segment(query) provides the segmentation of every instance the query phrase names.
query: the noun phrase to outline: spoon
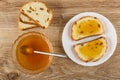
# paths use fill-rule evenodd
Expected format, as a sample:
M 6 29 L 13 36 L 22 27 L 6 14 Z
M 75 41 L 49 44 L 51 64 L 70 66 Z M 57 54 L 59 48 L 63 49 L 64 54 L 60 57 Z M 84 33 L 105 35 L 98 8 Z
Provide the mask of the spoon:
M 44 52 L 33 50 L 33 48 L 25 45 L 26 46 L 21 46 L 20 49 L 21 53 L 26 54 L 31 54 L 35 53 L 38 54 L 42 54 L 51 56 L 62 57 L 67 58 L 67 56 L 63 54 L 58 54 L 54 53 Z

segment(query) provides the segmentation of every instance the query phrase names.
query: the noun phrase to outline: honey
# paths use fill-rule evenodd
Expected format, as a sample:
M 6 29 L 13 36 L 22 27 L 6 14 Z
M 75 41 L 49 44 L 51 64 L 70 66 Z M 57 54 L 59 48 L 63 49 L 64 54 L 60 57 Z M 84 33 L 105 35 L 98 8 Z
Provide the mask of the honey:
M 91 59 L 89 60 L 93 59 L 101 54 L 102 51 L 105 46 L 104 47 L 103 41 L 102 41 L 99 39 L 92 41 L 88 43 L 82 47 L 80 49 L 81 53 L 85 53 L 81 55 L 83 55 L 89 59 Z
M 84 21 L 80 22 L 77 22 L 76 27 L 76 29 L 75 30 L 77 35 L 93 35 L 99 32 L 100 28 L 100 25 L 97 20 L 91 19 L 89 20 Z
M 31 32 L 24 34 L 22 37 L 22 39 L 18 40 L 20 41 L 16 42 L 16 53 L 15 51 L 16 55 L 16 59 L 19 65 L 25 69 L 33 71 L 38 71 L 36 70 L 42 71 L 44 70 L 49 66 L 52 59 L 52 57 L 47 55 L 39 54 L 37 54 L 33 52 L 30 52 L 33 54 L 26 54 L 21 52 L 21 47 L 23 46 L 27 46 L 32 48 L 33 50 L 38 51 L 49 52 L 53 51 L 52 48 L 51 44 L 45 36 L 39 33 L 35 32 L 33 32 L 29 33 Z M 21 38 L 21 35 L 20 37 Z

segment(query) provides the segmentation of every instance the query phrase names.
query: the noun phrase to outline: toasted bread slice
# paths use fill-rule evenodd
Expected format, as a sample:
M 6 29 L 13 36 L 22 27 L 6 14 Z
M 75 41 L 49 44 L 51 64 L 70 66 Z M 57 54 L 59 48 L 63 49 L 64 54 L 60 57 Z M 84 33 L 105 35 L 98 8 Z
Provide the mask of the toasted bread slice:
M 73 40 L 78 40 L 88 37 L 102 34 L 104 33 L 104 27 L 102 23 L 98 18 L 90 16 L 85 16 L 87 17 L 83 17 L 81 18 L 77 21 L 73 23 L 72 28 L 71 35 Z
M 20 17 L 21 22 L 30 24 L 34 24 L 37 25 L 33 20 L 21 13 L 20 14 L 19 19 Z
M 18 25 L 19 29 L 23 30 L 28 29 L 35 27 L 37 27 L 37 25 L 32 24 L 24 23 L 20 21 L 18 21 Z
M 51 9 L 48 9 L 48 8 L 44 3 L 35 1 L 36 2 L 30 2 L 26 4 L 22 7 L 20 12 L 24 14 L 25 14 L 25 16 L 29 17 L 31 19 L 43 28 L 47 28 L 49 25 L 52 19 L 53 15 Z
M 74 50 L 75 52 L 79 57 L 82 61 L 87 62 L 91 61 L 94 62 L 98 60 L 104 55 L 105 55 L 108 45 L 107 43 L 107 39 L 104 37 L 100 37 L 100 38 L 87 42 L 78 44 L 74 46 Z

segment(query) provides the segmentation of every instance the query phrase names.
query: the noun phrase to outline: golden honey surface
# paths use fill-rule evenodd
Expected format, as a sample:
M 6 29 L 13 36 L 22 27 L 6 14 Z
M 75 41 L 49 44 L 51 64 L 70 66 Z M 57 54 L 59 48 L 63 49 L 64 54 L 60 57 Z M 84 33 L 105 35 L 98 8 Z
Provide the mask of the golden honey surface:
M 79 35 L 93 35 L 97 33 L 98 31 L 99 33 L 100 28 L 100 24 L 98 23 L 99 22 L 94 19 L 89 19 L 91 20 L 84 20 L 81 22 L 78 21 L 77 24 L 75 24 L 76 27 L 75 28 L 76 34 Z
M 80 48 L 80 52 L 84 54 L 81 55 L 83 55 L 89 59 L 92 59 L 96 57 L 101 54 L 102 51 L 104 47 L 104 45 L 102 41 L 98 39 L 99 40 L 95 40 L 88 43 Z
M 19 64 L 26 69 L 31 70 L 41 70 L 48 66 L 48 65 L 50 61 L 49 58 L 50 60 L 50 56 L 39 54 L 34 54 L 36 53 L 31 54 L 27 54 L 21 53 L 20 49 L 22 45 L 23 47 L 24 45 L 27 46 L 31 47 L 35 50 L 39 51 L 43 51 L 50 52 L 48 45 L 45 41 L 46 40 L 43 40 L 40 36 L 36 35 L 30 35 L 26 37 L 21 40 L 18 44 L 16 50 L 16 57 Z

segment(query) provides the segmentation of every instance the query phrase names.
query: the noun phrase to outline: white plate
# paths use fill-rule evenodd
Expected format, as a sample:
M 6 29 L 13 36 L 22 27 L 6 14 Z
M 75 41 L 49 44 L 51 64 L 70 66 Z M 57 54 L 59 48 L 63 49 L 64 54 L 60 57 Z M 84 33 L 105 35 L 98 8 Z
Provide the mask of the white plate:
M 99 14 L 94 12 L 83 12 L 85 13 L 81 13 L 75 16 L 71 19 L 70 19 L 66 25 L 65 26 L 62 36 L 62 41 L 63 47 L 66 53 L 71 60 L 78 64 L 85 66 L 95 66 L 103 63 L 109 59 L 112 55 L 116 47 L 117 43 L 117 37 L 116 32 L 113 25 L 112 24 L 107 18 L 102 15 Z M 77 41 L 73 41 L 71 38 L 70 32 L 71 30 L 71 25 L 76 21 L 82 17 L 85 16 L 92 16 L 96 17 L 103 22 L 105 31 L 105 34 L 101 35 L 102 36 L 106 36 L 106 37 L 108 41 L 108 49 L 105 55 L 99 60 L 95 62 L 87 62 L 87 63 L 80 60 L 76 54 L 75 54 L 73 50 L 73 46 L 78 43 L 84 42 L 94 39 L 98 37 L 99 37 L 101 36 L 91 37 L 81 40 Z

